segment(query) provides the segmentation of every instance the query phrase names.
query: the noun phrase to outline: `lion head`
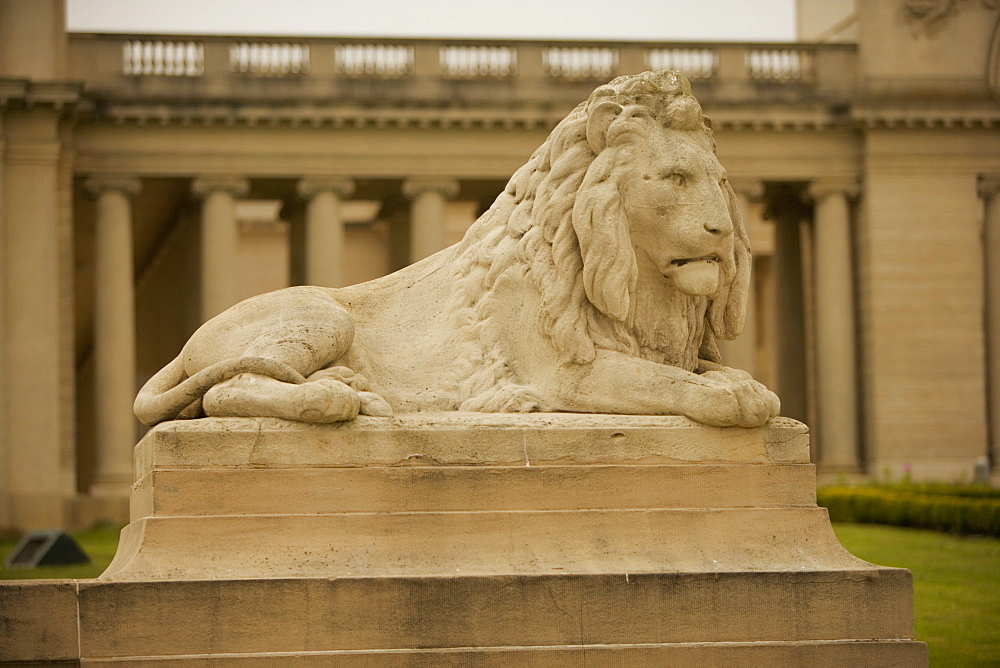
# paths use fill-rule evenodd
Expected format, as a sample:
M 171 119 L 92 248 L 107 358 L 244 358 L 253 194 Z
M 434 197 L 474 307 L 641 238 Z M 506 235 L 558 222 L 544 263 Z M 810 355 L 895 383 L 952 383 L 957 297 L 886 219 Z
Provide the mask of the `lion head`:
M 541 296 L 541 324 L 564 360 L 584 364 L 594 359 L 596 347 L 610 348 L 693 371 L 699 355 L 717 356 L 713 339 L 734 339 L 743 327 L 750 273 L 749 245 L 735 196 L 716 157 L 711 128 L 683 75 L 671 71 L 622 76 L 599 88 L 560 123 L 524 166 L 516 172 L 491 208 L 472 226 L 460 249 L 469 260 L 462 299 L 476 310 L 480 324 L 490 314 L 487 296 L 500 276 L 512 272 L 528 275 Z

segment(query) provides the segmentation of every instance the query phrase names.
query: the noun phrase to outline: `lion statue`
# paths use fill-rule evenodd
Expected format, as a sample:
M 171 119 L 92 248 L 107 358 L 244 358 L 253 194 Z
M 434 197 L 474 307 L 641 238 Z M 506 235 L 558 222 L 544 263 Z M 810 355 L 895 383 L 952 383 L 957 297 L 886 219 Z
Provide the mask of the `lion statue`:
M 683 75 L 669 71 L 620 77 L 600 87 L 562 121 L 458 244 L 383 278 L 347 288 L 294 287 L 248 299 L 207 322 L 191 336 L 179 356 L 145 383 L 134 404 L 137 417 L 148 425 L 175 418 L 207 416 L 276 417 L 306 422 L 327 423 L 413 411 L 552 411 L 685 416 L 710 426 L 759 426 L 779 412 L 778 398 L 745 372 L 722 366 L 715 340 L 737 337 L 744 321 L 751 264 L 748 241 L 733 191 L 717 158 L 711 128 Z

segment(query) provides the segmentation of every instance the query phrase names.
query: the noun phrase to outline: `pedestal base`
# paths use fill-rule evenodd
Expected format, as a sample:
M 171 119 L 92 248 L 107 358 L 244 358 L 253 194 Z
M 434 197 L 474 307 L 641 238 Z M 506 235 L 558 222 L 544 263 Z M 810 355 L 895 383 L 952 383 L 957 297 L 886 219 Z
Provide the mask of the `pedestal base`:
M 0 587 L 0 612 L 17 645 L 5 659 L 130 661 L 140 658 L 176 663 L 249 664 L 295 656 L 301 665 L 555 665 L 610 664 L 645 665 L 926 665 L 926 646 L 912 639 L 912 590 L 908 571 L 871 565 L 850 555 L 837 543 L 824 509 L 816 508 L 806 429 L 782 418 L 761 429 L 711 429 L 674 417 L 440 414 L 387 419 L 367 418 L 338 426 L 311 426 L 264 419 L 212 419 L 161 424 L 137 446 L 131 517 L 114 562 L 98 581 L 14 583 Z

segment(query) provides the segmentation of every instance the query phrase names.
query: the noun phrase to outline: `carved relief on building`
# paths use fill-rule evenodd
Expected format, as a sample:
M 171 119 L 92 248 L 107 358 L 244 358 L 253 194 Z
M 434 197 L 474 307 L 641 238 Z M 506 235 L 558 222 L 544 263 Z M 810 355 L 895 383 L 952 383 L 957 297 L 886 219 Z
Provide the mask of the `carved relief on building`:
M 911 28 L 912 34 L 916 37 L 922 34 L 930 38 L 935 38 L 947 22 L 948 18 L 957 12 L 960 5 L 965 4 L 970 0 L 904 0 L 902 11 Z M 978 0 L 985 9 L 996 9 L 1000 4 L 1000 0 Z

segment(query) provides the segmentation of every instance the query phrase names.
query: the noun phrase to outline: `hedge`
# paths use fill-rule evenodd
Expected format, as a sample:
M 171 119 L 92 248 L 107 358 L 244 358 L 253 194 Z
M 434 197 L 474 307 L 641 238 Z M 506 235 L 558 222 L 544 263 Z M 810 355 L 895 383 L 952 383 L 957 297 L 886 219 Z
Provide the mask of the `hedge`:
M 833 521 L 885 524 L 897 526 L 932 529 L 956 533 L 1000 536 L 1000 490 L 976 486 L 959 486 L 939 484 L 915 485 L 900 484 L 885 486 L 833 486 L 820 488 L 817 493 L 818 504 L 827 508 Z

